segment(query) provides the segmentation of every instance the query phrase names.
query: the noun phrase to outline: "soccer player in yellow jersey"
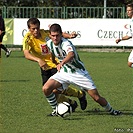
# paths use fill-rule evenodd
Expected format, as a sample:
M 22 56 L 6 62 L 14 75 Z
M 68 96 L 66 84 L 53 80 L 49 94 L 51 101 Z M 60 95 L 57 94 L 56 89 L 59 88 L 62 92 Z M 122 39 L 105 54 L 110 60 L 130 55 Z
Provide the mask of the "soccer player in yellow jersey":
M 56 66 L 58 63 L 58 59 L 53 58 L 50 51 L 49 50 L 46 45 L 46 43 L 49 39 L 49 32 L 48 30 L 40 29 L 40 21 L 36 18 L 30 18 L 27 22 L 27 24 L 29 31 L 24 37 L 23 42 L 23 50 L 25 58 L 27 59 L 38 63 L 40 68 L 41 68 L 41 73 L 43 84 L 44 85 L 49 78 L 57 72 L 57 70 Z M 70 103 L 72 107 L 73 113 L 77 107 L 78 106 L 76 101 L 69 98 L 64 95 L 71 96 L 73 96 L 78 98 L 80 102 L 81 109 L 84 110 L 86 109 L 87 103 L 86 96 L 85 92 L 78 90 L 74 88 L 69 87 L 63 92 L 61 92 L 58 88 L 58 91 L 56 90 L 53 91 L 56 95 L 57 102 L 61 102 L 65 101 Z M 76 36 L 75 32 L 71 34 L 63 33 L 63 37 L 66 38 L 75 38 Z M 50 116 L 54 116 L 56 114 L 51 113 Z

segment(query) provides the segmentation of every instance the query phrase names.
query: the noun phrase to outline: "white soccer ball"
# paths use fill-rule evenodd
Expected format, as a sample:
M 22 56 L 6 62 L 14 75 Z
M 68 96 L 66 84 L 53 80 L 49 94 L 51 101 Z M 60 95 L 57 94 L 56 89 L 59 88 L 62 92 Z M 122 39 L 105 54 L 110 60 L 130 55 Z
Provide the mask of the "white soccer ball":
M 58 116 L 60 116 L 64 118 L 70 115 L 71 115 L 72 111 L 72 108 L 70 104 L 66 102 L 62 102 L 64 103 L 59 103 L 56 108 L 56 112 Z

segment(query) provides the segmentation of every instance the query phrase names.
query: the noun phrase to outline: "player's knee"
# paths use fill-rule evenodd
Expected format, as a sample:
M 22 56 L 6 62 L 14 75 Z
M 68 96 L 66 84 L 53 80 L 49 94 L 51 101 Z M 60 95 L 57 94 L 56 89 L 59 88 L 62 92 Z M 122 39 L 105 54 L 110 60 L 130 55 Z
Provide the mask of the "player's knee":
M 94 101 L 98 102 L 100 99 L 101 98 L 97 90 L 98 89 L 92 89 L 94 90 L 89 90 L 88 92 L 91 97 L 92 97 Z
M 93 97 L 94 101 L 95 101 L 99 103 L 100 97 L 99 95 L 96 95 Z
M 52 92 L 50 88 L 48 86 L 44 85 L 42 88 L 43 93 L 47 96 L 51 94 Z
M 129 62 L 128 61 L 128 66 L 132 68 L 133 67 L 133 63 Z
M 99 102 L 101 97 L 100 96 L 99 94 L 95 93 L 96 94 L 92 94 L 91 97 L 92 97 L 94 101 Z
M 45 94 L 46 89 L 45 85 L 44 87 L 43 85 L 42 90 Z
M 99 98 L 99 96 L 95 94 L 90 94 L 90 96 L 94 99 L 92 100 L 97 101 Z

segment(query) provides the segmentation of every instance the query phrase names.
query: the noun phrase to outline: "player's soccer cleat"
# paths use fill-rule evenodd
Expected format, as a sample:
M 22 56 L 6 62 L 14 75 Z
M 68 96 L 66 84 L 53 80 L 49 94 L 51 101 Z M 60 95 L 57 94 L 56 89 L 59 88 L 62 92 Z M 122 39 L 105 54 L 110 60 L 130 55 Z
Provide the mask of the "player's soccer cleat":
M 123 114 L 122 113 L 122 112 L 118 110 L 114 110 L 109 114 L 116 116 Z
M 9 50 L 5 53 L 6 57 L 9 57 L 12 51 L 8 49 Z
M 56 110 L 52 110 L 54 111 L 46 116 L 59 116 L 56 114 Z
M 75 110 L 78 106 L 77 102 L 75 100 L 74 104 L 70 104 L 72 108 L 72 112 L 75 112 Z
M 83 95 L 80 99 L 79 97 L 80 105 L 81 109 L 84 110 L 86 109 L 87 105 L 86 93 L 83 91 L 82 90 L 83 94 Z

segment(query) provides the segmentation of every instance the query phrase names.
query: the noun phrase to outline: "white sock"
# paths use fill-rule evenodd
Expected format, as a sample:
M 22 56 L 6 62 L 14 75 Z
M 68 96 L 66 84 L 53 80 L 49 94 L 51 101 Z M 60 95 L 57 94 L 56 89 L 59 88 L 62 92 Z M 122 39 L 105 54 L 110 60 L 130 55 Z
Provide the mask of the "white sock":
M 107 105 L 102 108 L 106 108 L 104 109 L 110 112 L 110 113 L 114 111 L 114 110 L 108 102 Z
M 133 69 L 133 64 L 131 66 Z

